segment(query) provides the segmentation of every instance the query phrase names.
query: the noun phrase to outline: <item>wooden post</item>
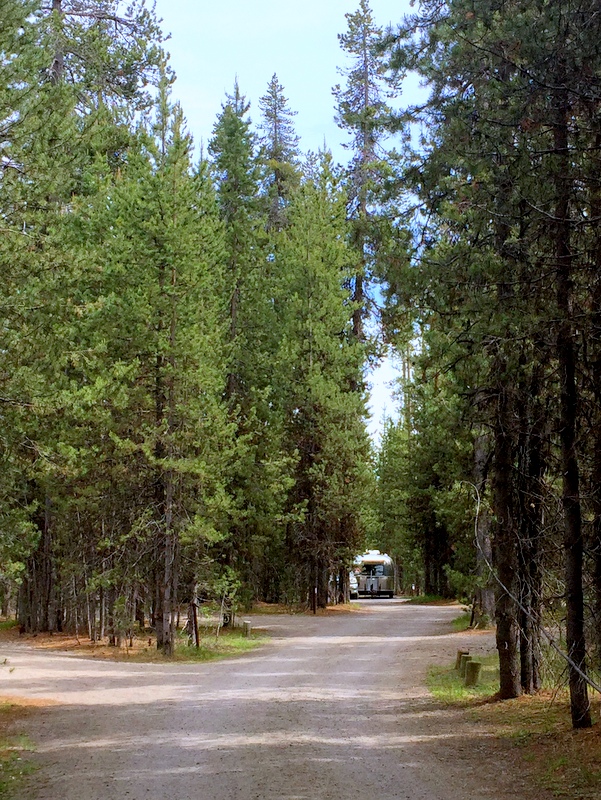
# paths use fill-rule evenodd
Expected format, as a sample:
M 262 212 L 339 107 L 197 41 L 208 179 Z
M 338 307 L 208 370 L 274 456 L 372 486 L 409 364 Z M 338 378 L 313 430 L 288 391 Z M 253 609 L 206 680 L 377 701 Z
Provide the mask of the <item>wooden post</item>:
M 251 634 L 252 627 L 251 626 L 251 621 L 247 620 L 246 620 L 244 621 L 243 622 L 243 627 L 244 635 L 246 638 L 250 638 Z
M 460 669 L 461 661 L 461 656 L 464 655 L 468 655 L 470 650 L 466 649 L 458 649 L 457 652 L 456 660 L 455 669 L 458 670 Z
M 460 662 L 459 674 L 461 677 L 465 677 L 466 667 L 467 662 L 472 660 L 473 656 L 466 654 L 462 654 Z
M 476 686 L 478 682 L 480 673 L 482 667 L 482 663 L 474 660 L 470 660 L 466 662 L 465 669 L 465 687 L 471 687 Z
M 199 631 L 198 624 L 198 615 L 196 602 L 193 602 L 192 606 L 193 618 L 193 632 L 195 647 L 198 648 L 200 647 Z

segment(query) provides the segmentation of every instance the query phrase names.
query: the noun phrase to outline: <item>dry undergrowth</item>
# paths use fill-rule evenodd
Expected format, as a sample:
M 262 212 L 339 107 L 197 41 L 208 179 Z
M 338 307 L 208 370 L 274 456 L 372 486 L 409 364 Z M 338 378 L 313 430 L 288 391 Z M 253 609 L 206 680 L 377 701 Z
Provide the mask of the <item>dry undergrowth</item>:
M 120 647 L 109 645 L 108 638 L 95 642 L 90 640 L 84 632 L 79 635 L 71 633 L 20 633 L 18 625 L 4 621 L 0 630 L 0 642 L 23 642 L 38 649 L 74 652 L 83 656 L 123 660 L 131 659 L 142 660 L 159 660 L 165 658 L 156 652 L 156 639 L 154 634 L 139 632 L 131 638 L 123 638 Z M 256 613 L 263 615 L 312 614 L 306 607 L 298 607 L 280 604 L 257 603 L 249 614 L 242 613 L 237 615 L 238 620 Z M 317 616 L 328 616 L 366 611 L 361 605 L 348 603 L 317 609 Z M 216 620 L 212 620 L 202 627 L 201 634 L 204 643 L 211 649 L 214 645 Z M 220 637 L 226 640 L 232 631 L 223 628 Z M 263 629 L 253 626 L 253 633 L 265 633 Z
M 313 615 L 313 611 L 304 604 L 300 605 L 291 605 L 274 603 L 256 602 L 253 606 L 250 614 L 257 613 L 262 614 L 287 615 L 295 615 L 300 614 L 309 615 Z M 354 613 L 367 610 L 361 604 L 353 603 L 348 603 L 344 604 L 330 605 L 325 608 L 318 608 L 316 612 L 316 616 L 328 616 L 347 613 Z
M 19 628 L 17 626 L 0 631 L 0 642 L 16 642 L 23 643 L 38 649 L 50 651 L 68 651 L 87 657 L 122 659 L 140 655 L 156 649 L 156 641 L 153 636 L 135 637 L 131 640 L 123 640 L 121 647 L 110 646 L 107 639 L 100 641 L 93 642 L 89 638 L 68 633 L 39 633 L 31 634 L 19 632 Z
M 533 696 L 525 696 L 510 701 L 486 703 L 472 709 L 470 713 L 478 720 L 485 723 L 496 731 L 496 735 L 514 745 L 516 760 L 521 761 L 524 767 L 538 786 L 551 792 L 554 796 L 571 800 L 597 800 L 601 795 L 601 725 L 598 721 L 589 729 L 575 730 L 571 728 L 569 701 L 566 691 L 556 692 L 545 691 Z M 593 715 L 596 720 L 600 719 L 601 708 L 598 696 L 593 703 Z
M 92 641 L 86 636 L 77 636 L 70 633 L 20 633 L 17 625 L 0 629 L 0 642 L 21 642 L 40 650 L 68 652 L 86 658 L 95 658 L 119 661 L 133 661 L 147 663 L 164 663 L 165 655 L 157 650 L 155 634 L 142 632 L 129 638 L 123 638 L 119 646 L 110 645 L 108 638 L 98 641 Z M 244 638 L 240 628 L 222 629 L 217 638 L 214 626 L 208 625 L 201 628 L 201 649 L 187 647 L 185 636 L 179 640 L 175 655 L 168 657 L 174 661 L 185 661 L 208 660 L 236 655 L 255 648 L 259 643 L 257 638 L 262 632 L 259 628 L 253 629 L 253 639 Z

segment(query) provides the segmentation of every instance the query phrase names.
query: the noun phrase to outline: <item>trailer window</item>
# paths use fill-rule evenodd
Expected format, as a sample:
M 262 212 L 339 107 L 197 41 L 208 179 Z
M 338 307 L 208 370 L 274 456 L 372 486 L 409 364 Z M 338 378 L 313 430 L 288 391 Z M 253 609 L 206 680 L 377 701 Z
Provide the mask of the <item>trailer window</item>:
M 364 575 L 375 577 L 384 575 L 384 566 L 380 564 L 375 565 L 364 565 L 362 572 L 363 576 Z

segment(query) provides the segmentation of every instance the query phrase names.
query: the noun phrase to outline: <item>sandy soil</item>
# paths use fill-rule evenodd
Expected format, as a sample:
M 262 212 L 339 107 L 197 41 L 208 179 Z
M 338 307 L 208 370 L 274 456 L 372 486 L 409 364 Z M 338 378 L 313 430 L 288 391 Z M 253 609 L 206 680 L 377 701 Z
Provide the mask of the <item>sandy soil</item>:
M 383 800 L 510 800 L 516 797 L 533 798 L 509 743 L 499 743 L 484 726 L 463 713 L 438 706 L 423 687 L 428 665 L 451 663 L 458 648 L 468 644 L 472 653 L 488 653 L 494 646 L 492 634 L 450 634 L 450 622 L 458 613 L 458 607 L 411 606 L 398 601 L 360 601 L 360 612 L 319 617 L 266 615 L 253 617 L 253 625 L 268 629 L 272 639 L 265 647 L 237 659 L 203 664 L 131 664 L 76 658 L 70 653 L 44 652 L 13 643 L 0 645 L 0 662 L 9 659 L 0 672 L 0 693 L 48 703 L 22 722 L 38 749 L 32 759 L 40 769 L 30 778 L 22 796 L 28 800 L 102 800 L 110 796 L 139 800 L 349 800 L 367 797 Z

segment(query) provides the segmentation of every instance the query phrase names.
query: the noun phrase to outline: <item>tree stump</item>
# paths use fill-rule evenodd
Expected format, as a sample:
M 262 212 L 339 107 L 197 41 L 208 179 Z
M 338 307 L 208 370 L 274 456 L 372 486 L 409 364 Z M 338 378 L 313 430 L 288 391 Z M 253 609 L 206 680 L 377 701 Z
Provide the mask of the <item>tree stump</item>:
M 243 629 L 244 635 L 246 638 L 250 638 L 251 634 L 252 627 L 251 626 L 251 621 L 247 620 L 246 620 L 244 621 L 243 622 Z
M 482 666 L 482 663 L 474 660 L 468 660 L 465 665 L 465 687 L 472 687 L 477 685 Z

